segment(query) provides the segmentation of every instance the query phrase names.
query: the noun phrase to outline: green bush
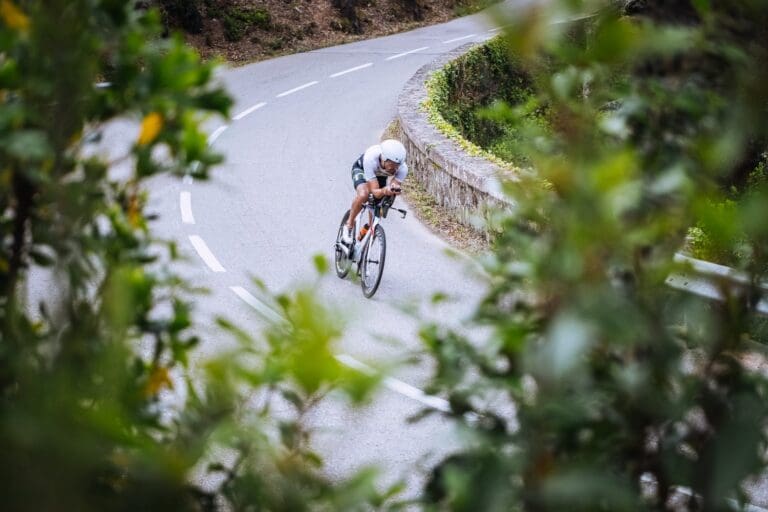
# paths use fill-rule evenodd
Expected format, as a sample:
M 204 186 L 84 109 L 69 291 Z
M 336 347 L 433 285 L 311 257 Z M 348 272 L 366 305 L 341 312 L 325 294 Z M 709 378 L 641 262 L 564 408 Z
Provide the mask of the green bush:
M 254 8 L 232 7 L 225 12 L 223 20 L 224 31 L 226 39 L 233 42 L 241 40 L 249 30 L 255 27 L 266 29 L 270 28 L 271 16 L 267 10 L 259 8 Z
M 160 0 L 160 4 L 164 22 L 167 27 L 180 27 L 190 33 L 197 34 L 201 32 L 203 28 L 203 20 L 200 8 L 200 0 Z
M 492 108 L 500 121 L 544 108 L 549 130 L 539 139 L 523 136 L 521 144 L 533 166 L 504 185 L 514 206 L 495 213 L 501 229 L 492 252 L 484 260 L 489 287 L 475 314 L 476 324 L 489 329 L 480 336 L 451 331 L 436 323 L 420 331 L 427 351 L 437 360 L 430 389 L 447 396 L 455 418 L 464 425 L 471 446 L 453 453 L 434 469 L 424 497 L 438 510 L 519 510 L 528 512 L 689 511 L 724 511 L 745 500 L 744 484 L 765 473 L 768 377 L 752 364 L 757 351 L 748 334 L 764 341 L 766 326 L 758 311 L 756 286 L 746 290 L 725 280 L 717 283 L 724 300 L 716 301 L 669 288 L 668 276 L 683 269 L 675 260 L 689 227 L 702 223 L 711 242 L 745 249 L 742 268 L 752 283 L 765 279 L 768 269 L 768 187 L 761 183 L 739 202 L 722 192 L 722 183 L 754 158 L 754 142 L 768 138 L 768 5 L 764 2 L 671 2 L 647 0 L 630 1 L 634 18 L 609 8 L 596 14 L 587 30 L 566 31 L 554 18 L 596 5 L 562 0 L 510 12 L 506 34 L 512 54 L 533 74 L 532 101 Z M 552 57 L 542 66 L 541 54 Z
M 150 177 L 191 175 L 202 181 L 222 159 L 207 142 L 204 121 L 227 118 L 233 100 L 214 82 L 215 62 L 204 62 L 178 38 L 162 39 L 158 11 L 133 11 L 133 2 L 78 0 L 7 0 L 0 7 L 0 369 L 0 492 L 3 511 L 74 510 L 85 512 L 155 510 L 194 512 L 220 510 L 368 510 L 381 501 L 368 470 L 338 487 L 320 472 L 321 459 L 310 448 L 306 417 L 334 386 L 342 386 L 354 403 L 365 399 L 377 379 L 350 372 L 334 358 L 332 344 L 341 334 L 338 316 L 325 308 L 310 287 L 275 297 L 254 283 L 273 313 L 256 340 L 222 318 L 216 330 L 206 316 L 203 329 L 195 326 L 197 316 L 192 301 L 201 291 L 176 273 L 181 249 L 152 231 L 154 213 L 148 212 Z M 96 141 L 118 121 L 127 144 L 107 150 Z M 217 348 L 207 356 L 194 352 L 200 344 Z M 318 272 L 328 271 L 322 256 L 314 261 Z M 109 87 L 94 87 L 109 71 Z M 116 161 L 126 165 L 118 174 L 111 170 Z M 268 414 L 279 399 L 280 414 Z
M 431 85 L 431 100 L 435 109 L 444 120 L 455 128 L 467 140 L 506 161 L 519 165 L 530 163 L 521 145 L 522 141 L 536 131 L 548 130 L 547 109 L 534 104 L 534 80 L 519 61 L 509 57 L 509 49 L 503 38 L 497 38 L 486 44 L 475 48 L 446 66 L 435 76 Z M 516 117 L 512 123 L 510 117 Z
M 499 2 L 501 0 L 456 0 L 454 3 L 454 11 L 456 16 L 466 16 L 475 13 Z
M 699 209 L 696 225 L 688 230 L 686 241 L 686 249 L 694 257 L 733 267 L 742 268 L 750 267 L 760 258 L 759 249 L 753 246 L 751 239 L 761 236 L 761 223 L 750 222 L 744 215 L 752 215 L 753 209 L 750 205 L 760 202 L 761 192 L 768 187 L 768 174 L 766 167 L 765 155 L 749 174 L 742 191 L 736 188 L 720 193 L 723 198 L 706 201 Z

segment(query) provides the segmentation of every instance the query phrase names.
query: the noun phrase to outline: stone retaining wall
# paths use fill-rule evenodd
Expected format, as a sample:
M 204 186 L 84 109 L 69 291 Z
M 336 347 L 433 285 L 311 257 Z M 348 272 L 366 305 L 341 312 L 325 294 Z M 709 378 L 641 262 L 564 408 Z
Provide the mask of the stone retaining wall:
M 398 101 L 399 136 L 409 152 L 408 164 L 411 174 L 437 202 L 456 220 L 481 232 L 485 232 L 484 223 L 478 222 L 478 218 L 484 218 L 488 208 L 509 204 L 509 199 L 502 196 L 499 177 L 504 171 L 500 167 L 485 159 L 469 155 L 456 144 L 441 133 L 430 123 L 422 104 L 427 97 L 426 82 L 433 73 L 468 51 L 473 45 L 468 43 L 438 58 L 420 69 L 405 86 Z

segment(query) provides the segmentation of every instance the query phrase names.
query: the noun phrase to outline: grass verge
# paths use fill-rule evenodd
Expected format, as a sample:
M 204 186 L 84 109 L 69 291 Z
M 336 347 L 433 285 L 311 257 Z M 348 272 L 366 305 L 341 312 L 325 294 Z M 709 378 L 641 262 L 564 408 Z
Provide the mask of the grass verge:
M 403 191 L 403 198 L 415 216 L 434 233 L 458 250 L 472 254 L 478 254 L 489 249 L 489 243 L 483 235 L 451 218 L 446 209 L 439 205 L 431 195 L 427 193 L 423 186 L 410 175 L 405 180 Z M 382 139 L 393 138 L 399 138 L 399 121 L 393 120 L 382 134 Z

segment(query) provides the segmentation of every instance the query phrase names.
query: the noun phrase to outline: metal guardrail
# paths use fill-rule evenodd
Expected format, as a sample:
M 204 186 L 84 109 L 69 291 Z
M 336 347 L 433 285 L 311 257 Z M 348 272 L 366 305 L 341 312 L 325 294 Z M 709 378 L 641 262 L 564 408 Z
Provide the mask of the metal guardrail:
M 725 301 L 723 291 L 725 283 L 737 293 L 744 293 L 753 283 L 747 274 L 729 267 L 694 258 L 677 253 L 674 258 L 675 262 L 688 265 L 691 271 L 672 274 L 667 278 L 666 283 L 673 288 L 705 298 L 718 301 Z M 760 315 L 768 316 L 768 282 L 761 282 L 758 286 L 761 292 L 761 296 L 756 305 L 755 309 Z

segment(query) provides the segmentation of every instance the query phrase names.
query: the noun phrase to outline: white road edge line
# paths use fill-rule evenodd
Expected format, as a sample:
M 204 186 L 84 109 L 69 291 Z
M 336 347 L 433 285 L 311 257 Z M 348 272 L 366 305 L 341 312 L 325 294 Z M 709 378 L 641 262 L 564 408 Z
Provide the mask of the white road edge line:
M 208 140 L 208 144 L 211 145 L 217 140 L 219 136 L 221 136 L 228 127 L 228 125 L 223 125 L 215 130 L 209 137 Z
M 445 41 L 443 41 L 443 44 L 447 44 L 460 41 L 462 40 L 471 38 L 477 36 L 477 34 L 472 34 L 461 37 L 456 38 Z
M 195 224 L 191 203 L 191 193 L 188 191 L 180 191 L 180 207 L 182 219 L 182 222 L 186 224 Z
M 397 393 L 407 397 L 433 409 L 443 412 L 450 413 L 451 409 L 449 402 L 441 398 L 426 394 L 421 390 L 402 381 L 391 377 L 385 377 L 382 381 L 385 387 Z M 367 375 L 377 375 L 376 370 L 369 366 L 346 354 L 338 354 L 335 357 L 340 363 L 352 369 Z
M 240 120 L 248 115 L 261 108 L 265 106 L 268 103 L 262 102 L 261 102 L 249 108 L 238 114 L 233 117 L 233 120 Z
M 213 254 L 201 237 L 196 235 L 190 235 L 189 239 L 200 257 L 213 272 L 227 272 L 224 268 Z
M 238 297 L 262 315 L 272 321 L 280 323 L 284 322 L 286 320 L 278 313 L 258 299 L 241 286 L 229 286 L 230 290 L 235 293 Z
M 448 413 L 452 411 L 449 402 L 441 398 L 426 394 L 421 390 L 402 381 L 391 377 L 385 377 L 382 381 L 385 387 L 399 394 L 412 399 L 426 406 L 439 411 Z M 231 286 L 230 289 L 242 300 L 266 318 L 278 322 L 286 321 L 281 315 L 240 286 Z M 378 373 L 375 369 L 346 354 L 338 354 L 333 357 L 343 365 L 367 375 L 374 375 Z
M 279 98 L 292 94 L 301 90 L 315 85 L 319 83 L 318 81 L 314 81 L 310 82 L 290 90 L 284 92 L 277 95 L 276 97 Z
M 412 50 L 405 52 L 392 56 L 386 58 L 385 60 L 388 61 L 403 57 L 407 55 L 411 54 L 425 50 L 429 48 L 430 47 L 427 46 L 423 47 Z
M 365 64 L 348 69 L 334 74 L 330 75 L 330 78 L 335 78 L 352 72 L 367 68 L 372 66 L 374 64 L 369 62 Z
M 501 28 L 503 27 L 496 27 L 498 28 L 489 29 L 488 32 L 492 33 L 497 32 L 503 29 Z

